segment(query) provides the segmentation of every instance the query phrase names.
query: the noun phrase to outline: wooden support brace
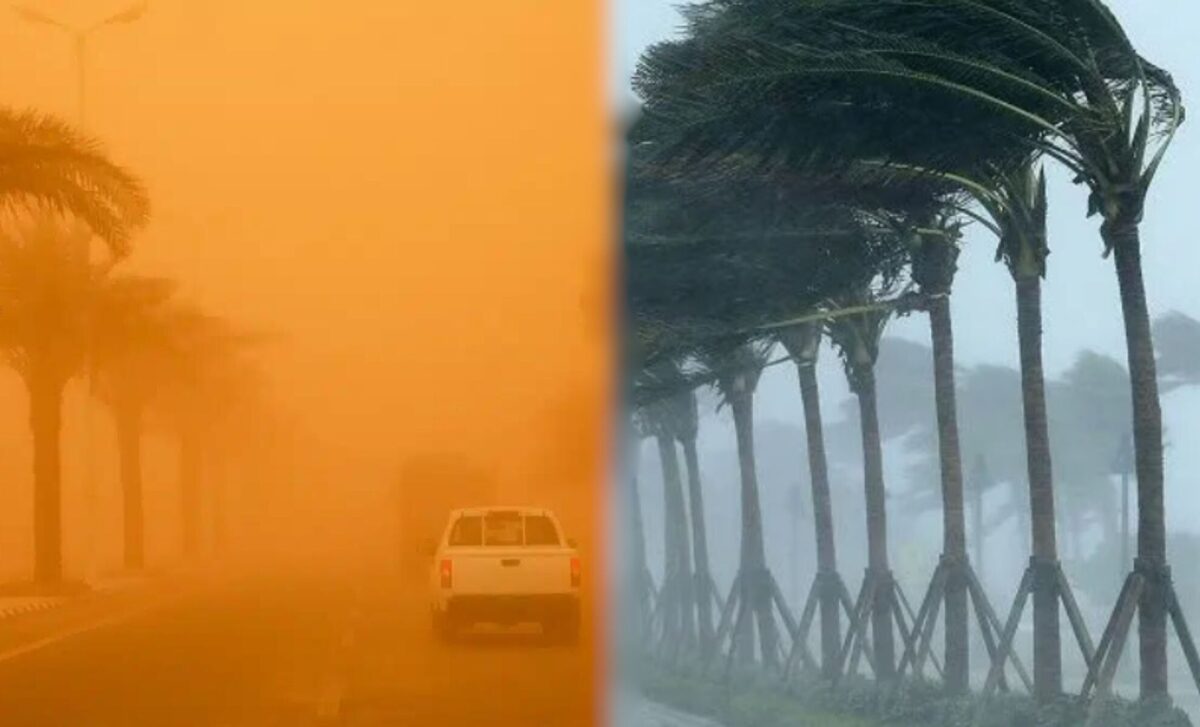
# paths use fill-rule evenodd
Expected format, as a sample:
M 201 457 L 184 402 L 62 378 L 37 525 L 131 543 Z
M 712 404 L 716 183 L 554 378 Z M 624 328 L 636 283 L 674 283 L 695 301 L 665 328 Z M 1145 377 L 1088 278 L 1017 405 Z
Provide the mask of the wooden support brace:
M 869 624 L 875 605 L 879 584 L 876 576 L 868 576 L 864 581 L 863 592 L 866 596 L 861 604 L 856 623 L 852 631 L 853 636 L 852 647 L 849 657 L 848 674 L 857 673 L 859 660 L 862 653 L 863 645 L 867 639 Z
M 1097 723 L 1104 704 L 1109 698 L 1114 677 L 1122 655 L 1132 621 L 1138 607 L 1139 600 L 1146 584 L 1143 576 L 1135 571 L 1131 577 L 1131 586 L 1125 595 L 1126 599 L 1124 603 L 1119 603 L 1115 613 L 1116 621 L 1111 640 L 1106 651 L 1100 659 L 1102 663 L 1095 684 L 1095 693 L 1090 704 L 1088 718 L 1086 723 L 1087 727 L 1091 727 Z
M 786 682 L 790 675 L 797 653 L 800 653 L 807 666 L 813 660 L 807 648 L 807 642 L 809 631 L 815 615 L 819 599 L 820 581 L 819 575 L 810 587 L 802 615 L 791 645 L 783 670 L 783 680 Z
M 1200 657 L 1186 621 L 1173 584 L 1169 584 L 1168 589 L 1168 610 L 1187 661 L 1194 681 L 1200 692 Z
M 847 618 L 852 618 L 854 611 L 854 603 L 847 586 L 840 576 L 836 574 L 838 591 L 838 597 Z
M 742 581 L 740 572 L 735 578 L 731 587 L 730 594 L 721 613 L 717 631 L 709 658 L 715 654 L 720 653 L 724 641 L 730 630 L 737 605 L 741 599 Z
M 1135 573 L 1131 572 L 1127 577 L 1120 591 L 1113 611 L 1104 629 L 1091 666 L 1088 670 L 1081 691 L 1081 697 L 1087 699 L 1098 678 L 1101 664 L 1111 646 L 1121 610 L 1127 599 L 1130 591 L 1133 587 Z
M 1005 665 L 1013 648 L 1013 644 L 1023 610 L 1032 588 L 1033 574 L 1032 568 L 1027 568 L 1024 573 L 1006 623 L 999 642 L 993 655 L 991 665 L 982 692 L 984 699 L 990 697 L 1003 678 Z M 981 605 L 976 601 L 977 608 Z
M 939 562 L 934 571 L 918 612 L 914 620 L 913 631 L 920 636 L 914 647 L 906 647 L 902 655 L 897 671 L 903 677 L 910 662 L 915 664 L 916 654 L 927 639 L 932 637 L 932 627 L 928 625 L 931 621 L 929 614 L 933 601 L 942 599 L 942 579 L 945 568 L 944 563 Z
M 734 621 L 734 626 L 731 634 L 729 650 L 726 655 L 723 678 L 727 683 L 731 674 L 734 657 L 738 647 L 738 638 L 744 628 L 746 619 L 750 614 L 750 608 L 748 608 L 749 598 L 744 592 L 738 600 L 737 611 L 737 615 Z
M 889 600 L 892 602 L 892 607 L 893 613 L 902 641 L 905 646 L 905 651 L 911 650 L 918 635 L 915 630 L 910 630 L 907 624 L 907 617 L 899 595 L 898 585 L 893 585 L 893 594 Z M 944 675 L 940 663 L 934 660 L 935 668 L 944 679 Z
M 932 642 L 933 636 L 944 599 L 944 586 L 941 596 L 933 601 L 927 614 L 920 646 L 916 653 L 913 665 L 914 672 L 918 677 L 923 676 L 925 661 L 932 653 Z
M 1071 587 L 1060 564 L 1056 564 L 1056 579 L 1060 597 L 1080 649 L 1086 664 L 1090 670 L 1095 659 L 1095 650 Z
M 859 594 L 849 615 L 849 622 L 845 638 L 839 656 L 839 675 L 846 675 L 854 673 L 856 665 L 849 662 L 850 656 L 855 649 L 855 644 L 865 637 L 865 623 L 864 612 L 868 603 L 868 598 L 873 590 L 871 579 L 865 578 L 861 587 Z
M 717 607 L 718 613 L 723 612 L 725 604 L 725 599 L 721 596 L 720 592 L 710 574 L 708 578 L 708 589 Z
M 906 614 L 908 618 L 913 620 L 914 624 L 912 633 L 914 642 L 917 634 L 915 627 L 915 617 L 911 606 L 899 583 L 893 580 L 893 585 L 894 593 L 903 609 L 901 615 Z M 930 657 L 933 664 L 940 677 L 944 678 L 944 671 L 940 662 L 936 656 L 931 653 Z M 903 627 L 903 620 L 899 621 Z
M 985 592 L 979 579 L 969 563 L 966 567 L 969 588 L 985 643 L 985 648 L 989 648 L 989 655 L 994 649 L 995 640 L 1001 635 L 1001 625 L 997 615 Z M 1032 693 L 1033 689 L 1032 680 L 1027 670 L 1015 649 L 1010 648 L 1008 659 L 1028 692 Z M 1006 678 L 1002 673 L 1001 678 L 1001 686 L 1007 690 Z M 990 631 L 986 628 L 989 623 L 991 627 Z

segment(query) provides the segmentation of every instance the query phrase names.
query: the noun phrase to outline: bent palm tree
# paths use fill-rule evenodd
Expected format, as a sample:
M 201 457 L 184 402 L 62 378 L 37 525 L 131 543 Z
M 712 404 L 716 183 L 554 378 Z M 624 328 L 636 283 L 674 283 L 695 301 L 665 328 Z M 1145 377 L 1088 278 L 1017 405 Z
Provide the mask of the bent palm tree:
M 816 367 L 822 336 L 821 325 L 814 323 L 806 323 L 777 332 L 775 337 L 785 348 L 797 367 L 805 419 L 807 448 L 816 542 L 816 555 L 820 586 L 819 597 L 821 620 L 821 671 L 827 679 L 836 678 L 841 645 L 840 606 L 840 589 L 843 585 L 838 571 L 834 533 L 834 523 Z
M 147 221 L 149 211 L 148 197 L 142 183 L 127 171 L 109 160 L 102 152 L 98 143 L 54 118 L 32 112 L 20 112 L 0 107 L 0 207 L 41 207 L 78 217 L 106 242 L 114 255 L 127 253 L 130 233 Z
M 706 370 L 712 373 L 724 404 L 730 407 L 734 421 L 740 477 L 741 517 L 741 538 L 739 568 L 735 583 L 742 614 L 732 625 L 735 649 L 741 652 L 743 658 L 751 658 L 753 646 L 753 632 L 752 623 L 756 623 L 762 659 L 767 664 L 778 663 L 779 636 L 773 609 L 775 599 L 774 582 L 767 566 L 754 444 L 753 396 L 770 350 L 769 344 L 720 341 L 704 347 L 699 356 Z M 728 612 L 736 596 L 732 591 L 725 607 Z
M 1169 74 L 1142 58 L 1114 16 L 1100 0 L 1045 3 L 1032 0 L 963 1 L 915 4 L 906 0 L 790 2 L 734 2 L 719 4 L 734 8 L 737 19 L 757 18 L 757 32 L 744 32 L 726 55 L 756 58 L 753 74 L 740 70 L 722 75 L 714 63 L 699 72 L 710 88 L 723 88 L 725 96 L 778 104 L 776 91 L 795 83 L 811 83 L 824 88 L 857 86 L 876 104 L 917 93 L 947 107 L 948 119 L 986 115 L 1012 122 L 1011 141 L 1057 161 L 1089 188 L 1088 215 L 1100 214 L 1104 253 L 1113 255 L 1119 287 L 1132 392 L 1134 444 L 1138 486 L 1138 555 L 1135 570 L 1138 603 L 1142 697 L 1167 693 L 1166 617 L 1172 597 L 1166 552 L 1161 407 L 1141 259 L 1140 226 L 1149 189 L 1184 116 L 1180 93 Z M 1127 600 L 1123 596 L 1113 622 Z
M 688 513 L 676 446 L 677 437 L 669 401 L 661 401 L 649 407 L 650 421 L 658 450 L 663 480 L 664 504 L 664 554 L 666 559 L 661 593 L 663 614 L 663 641 L 674 651 L 681 647 L 687 649 L 695 644 L 694 580 L 689 542 Z M 664 366 L 673 371 L 675 365 L 668 363 Z
M 934 370 L 935 402 L 943 512 L 943 559 L 952 564 L 945 590 L 946 623 L 945 654 L 947 684 L 953 692 L 964 693 L 969 689 L 968 585 L 966 574 L 969 564 L 966 543 L 962 456 L 959 441 L 951 303 L 950 295 L 957 267 L 959 236 L 957 226 L 943 218 L 932 230 L 915 234 L 912 258 L 912 276 L 927 299 Z
M 874 650 L 874 670 L 878 679 L 885 681 L 894 678 L 896 665 L 893 622 L 894 606 L 894 586 L 888 557 L 886 501 L 874 366 L 878 358 L 880 338 L 892 311 L 888 309 L 878 309 L 831 320 L 828 325 L 828 334 L 841 356 L 848 382 L 859 403 L 863 458 L 868 547 L 868 571 L 862 594 L 869 599 Z M 840 302 L 842 307 L 849 308 L 869 305 L 872 301 L 871 294 L 864 292 L 847 296 Z
M 688 485 L 688 507 L 692 539 L 694 587 L 693 596 L 699 621 L 699 637 L 702 651 L 708 654 L 715 636 L 713 621 L 713 600 L 720 600 L 710 574 L 706 520 L 697 441 L 699 432 L 699 415 L 697 398 L 693 388 L 681 391 L 669 400 L 669 408 L 673 423 L 673 430 L 683 449 Z

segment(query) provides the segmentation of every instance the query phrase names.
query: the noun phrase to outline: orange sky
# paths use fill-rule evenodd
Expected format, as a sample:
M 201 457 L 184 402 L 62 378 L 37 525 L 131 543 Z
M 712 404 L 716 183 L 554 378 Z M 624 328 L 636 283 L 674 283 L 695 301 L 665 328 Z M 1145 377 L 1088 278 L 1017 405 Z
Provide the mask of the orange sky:
M 576 398 L 598 414 L 605 348 L 580 307 L 583 298 L 602 304 L 607 261 L 602 76 L 599 11 L 591 2 L 537 2 L 523 12 L 513 4 L 372 1 L 152 0 L 149 14 L 133 25 L 104 28 L 89 43 L 88 126 L 118 159 L 146 179 L 155 205 L 154 222 L 140 238 L 130 267 L 180 278 L 186 295 L 240 321 L 280 335 L 267 354 L 277 395 L 302 416 L 303 426 L 332 450 L 340 475 L 371 487 L 391 477 L 404 451 L 454 444 L 503 463 L 513 477 L 537 467 L 544 443 L 535 432 L 562 430 L 544 421 L 546 409 Z M 69 41 L 61 34 L 0 12 L 0 102 L 74 116 L 74 78 Z M 125 7 L 121 0 L 30 0 L 41 11 L 82 24 Z M 0 434 L 20 460 L 25 406 L 17 386 L 0 386 Z

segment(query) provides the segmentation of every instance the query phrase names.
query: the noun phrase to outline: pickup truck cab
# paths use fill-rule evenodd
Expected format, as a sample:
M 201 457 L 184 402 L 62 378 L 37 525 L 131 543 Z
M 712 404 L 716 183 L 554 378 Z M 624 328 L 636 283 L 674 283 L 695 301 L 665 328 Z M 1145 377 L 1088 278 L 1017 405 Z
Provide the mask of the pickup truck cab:
M 509 626 L 525 623 L 539 623 L 545 636 L 564 643 L 577 642 L 580 626 L 580 601 L 581 563 L 573 542 L 565 539 L 558 519 L 547 510 L 523 507 L 489 507 L 454 510 L 435 550 L 431 570 L 432 620 L 435 633 L 443 640 L 453 640 L 461 630 L 483 622 Z

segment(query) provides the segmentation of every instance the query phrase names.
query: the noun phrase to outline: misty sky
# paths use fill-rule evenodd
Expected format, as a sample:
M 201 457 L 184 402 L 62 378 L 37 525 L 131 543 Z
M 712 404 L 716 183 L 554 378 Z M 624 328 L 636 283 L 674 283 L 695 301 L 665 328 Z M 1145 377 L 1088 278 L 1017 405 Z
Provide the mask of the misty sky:
M 1048 375 L 1055 375 L 1068 367 L 1081 348 L 1091 348 L 1124 361 L 1123 328 L 1112 261 L 1102 258 L 1097 221 L 1084 218 L 1086 194 L 1057 169 L 1051 168 L 1049 235 L 1051 251 L 1044 294 L 1045 357 Z M 1200 319 L 1196 272 L 1200 267 L 1200 246 L 1194 241 L 1195 169 L 1200 168 L 1200 132 L 1194 120 L 1182 128 L 1152 189 L 1142 229 L 1146 278 L 1152 317 L 1175 308 Z M 989 361 L 1017 367 L 1014 291 L 1005 267 L 992 261 L 995 243 L 984 230 L 969 232 L 955 287 L 954 307 L 957 360 L 965 366 Z M 1200 6 L 1191 0 L 1113 0 L 1110 4 L 1138 46 L 1153 62 L 1169 70 L 1182 90 L 1185 102 L 1194 107 L 1200 98 L 1200 56 L 1195 51 L 1194 29 L 1200 26 Z M 1200 454 L 1188 444 L 1200 436 L 1200 392 L 1193 388 L 1170 393 L 1163 401 L 1168 447 L 1167 461 L 1169 526 L 1182 528 L 1200 520 L 1200 498 L 1194 497 Z M 619 102 L 630 101 L 627 79 L 645 45 L 674 35 L 680 23 L 674 0 L 617 0 L 614 7 L 610 91 Z M 764 377 L 756 405 L 758 417 L 797 420 L 801 409 L 793 370 L 781 366 Z M 821 379 L 830 405 L 847 395 L 840 373 L 826 354 Z M 927 321 L 920 316 L 892 323 L 888 332 L 928 343 Z M 707 428 L 708 446 L 726 448 L 733 435 L 723 414 L 718 425 Z

